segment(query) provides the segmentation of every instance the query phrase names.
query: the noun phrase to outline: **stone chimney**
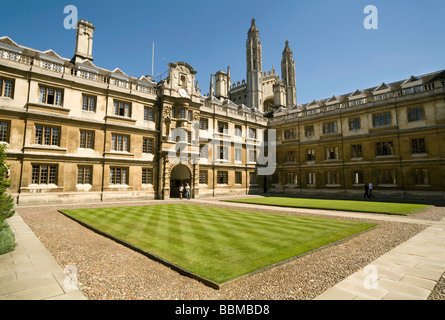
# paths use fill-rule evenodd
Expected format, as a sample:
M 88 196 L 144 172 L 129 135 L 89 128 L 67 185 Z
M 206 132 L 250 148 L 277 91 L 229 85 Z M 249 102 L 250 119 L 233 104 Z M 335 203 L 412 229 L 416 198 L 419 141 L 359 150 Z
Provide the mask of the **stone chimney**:
M 95 28 L 92 23 L 85 20 L 80 20 L 77 25 L 76 49 L 74 59 L 73 57 L 74 63 L 86 59 L 92 61 L 94 60 L 92 55 L 93 37 L 94 30 Z

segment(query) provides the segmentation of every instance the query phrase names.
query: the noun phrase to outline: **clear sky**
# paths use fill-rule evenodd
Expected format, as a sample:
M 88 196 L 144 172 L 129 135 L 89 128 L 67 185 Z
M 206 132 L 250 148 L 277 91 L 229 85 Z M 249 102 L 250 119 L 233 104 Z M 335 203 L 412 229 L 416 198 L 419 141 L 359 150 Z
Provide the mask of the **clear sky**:
M 78 17 L 92 22 L 95 26 L 93 50 L 94 63 L 100 67 L 112 70 L 118 67 L 130 76 L 137 77 L 151 73 L 152 46 L 155 42 L 155 77 L 168 70 L 168 62 L 185 61 L 198 71 L 197 78 L 203 94 L 208 94 L 210 74 L 226 69 L 230 64 L 234 83 L 246 78 L 245 46 L 247 34 L 252 17 L 256 20 L 263 46 L 263 70 L 268 71 L 275 65 L 276 73 L 280 73 L 281 57 L 285 42 L 289 40 L 296 64 L 297 98 L 299 104 L 346 93 L 408 78 L 412 75 L 418 75 L 445 69 L 445 0 L 439 0 L 267 0 L 107 0 L 70 0 L 14 1 L 0 0 L 0 36 L 6 35 L 21 45 L 40 50 L 52 49 L 64 58 L 72 58 L 75 46 L 75 30 L 65 30 L 63 23 L 66 16 L 63 12 L 66 5 L 75 5 L 78 10 Z M 363 11 L 368 4 L 378 8 L 378 30 L 366 30 L 362 23 L 367 15 Z

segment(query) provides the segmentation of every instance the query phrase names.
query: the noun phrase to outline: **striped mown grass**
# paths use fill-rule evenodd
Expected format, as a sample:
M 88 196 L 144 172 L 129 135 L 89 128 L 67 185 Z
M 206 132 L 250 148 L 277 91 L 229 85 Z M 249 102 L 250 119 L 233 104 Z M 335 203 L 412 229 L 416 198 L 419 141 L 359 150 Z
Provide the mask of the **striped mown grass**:
M 237 277 L 313 250 L 371 228 L 374 224 L 360 222 L 252 212 L 204 206 L 179 204 L 160 204 L 162 205 L 63 210 L 62 212 L 93 227 L 202 277 L 220 284 Z
M 308 199 L 300 198 L 273 197 L 265 197 L 261 198 L 238 199 L 234 200 L 225 200 L 223 201 L 265 205 L 301 208 L 322 209 L 359 212 L 378 213 L 400 215 L 408 215 L 425 209 L 431 207 L 431 205 L 404 203 L 396 203 L 367 201 L 343 200 Z

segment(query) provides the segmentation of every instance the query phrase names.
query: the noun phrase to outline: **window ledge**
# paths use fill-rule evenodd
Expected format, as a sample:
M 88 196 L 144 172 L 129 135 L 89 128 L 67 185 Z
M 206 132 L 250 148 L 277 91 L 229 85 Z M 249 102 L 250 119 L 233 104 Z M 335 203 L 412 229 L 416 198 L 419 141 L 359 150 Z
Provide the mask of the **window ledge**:
M 108 120 L 113 120 L 121 122 L 125 122 L 133 124 L 135 124 L 137 120 L 127 117 L 124 116 L 108 115 L 105 118 L 106 122 Z
M 132 187 L 126 184 L 111 184 L 107 186 L 108 188 L 113 189 L 127 189 Z
M 42 151 L 51 151 L 66 152 L 67 150 L 66 148 L 62 148 L 58 146 L 37 145 L 31 145 L 29 146 L 25 146 L 24 149 L 26 151 L 32 150 L 37 151 L 41 150 Z
M 60 114 L 64 114 L 68 115 L 70 111 L 70 109 L 65 108 L 61 106 L 51 105 L 52 104 L 32 103 L 28 103 L 27 106 L 28 110 L 31 110 L 39 112 L 42 111 L 47 111 L 54 112 Z

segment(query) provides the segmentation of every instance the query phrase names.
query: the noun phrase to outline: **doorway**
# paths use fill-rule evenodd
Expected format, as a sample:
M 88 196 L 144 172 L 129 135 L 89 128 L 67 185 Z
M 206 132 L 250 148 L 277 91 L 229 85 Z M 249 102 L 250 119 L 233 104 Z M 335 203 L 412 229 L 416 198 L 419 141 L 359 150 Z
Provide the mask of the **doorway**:
M 191 188 L 191 173 L 189 169 L 184 165 L 178 165 L 173 168 L 173 169 L 171 173 L 170 180 L 170 198 L 179 198 L 179 189 L 181 185 L 183 185 L 185 189 L 187 182 Z

